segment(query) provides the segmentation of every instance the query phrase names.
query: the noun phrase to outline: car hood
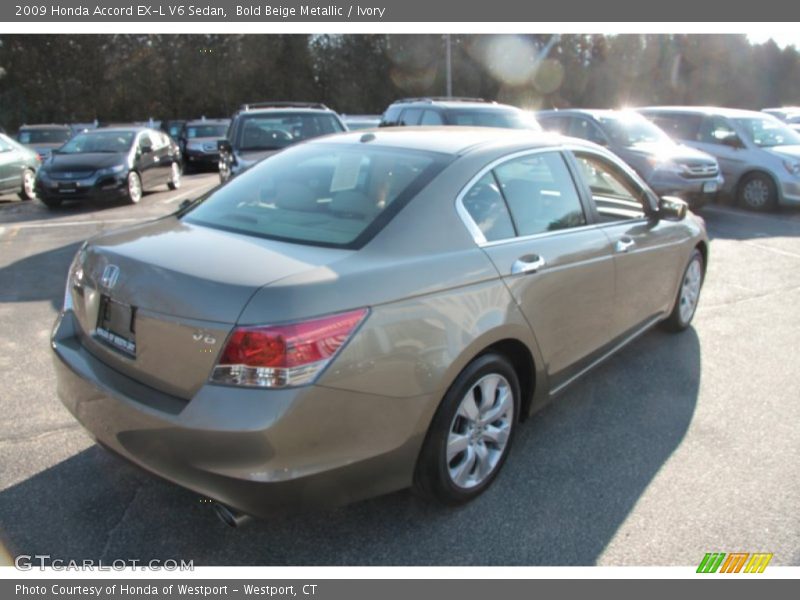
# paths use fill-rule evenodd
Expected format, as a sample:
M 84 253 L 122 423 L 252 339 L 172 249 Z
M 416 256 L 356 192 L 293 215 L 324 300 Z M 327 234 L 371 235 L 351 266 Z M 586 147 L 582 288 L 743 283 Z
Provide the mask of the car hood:
M 650 143 L 641 143 L 628 147 L 629 151 L 645 156 L 657 157 L 662 160 L 680 163 L 689 163 L 694 164 L 706 162 L 712 164 L 716 162 L 715 159 L 706 153 L 688 146 L 667 142 L 652 142 Z
M 277 153 L 281 149 L 275 149 L 271 150 L 241 151 L 236 151 L 237 160 L 244 164 L 244 166 L 250 166 L 261 160 Z
M 800 159 L 800 145 L 788 145 L 786 146 L 779 146 L 771 148 L 763 148 L 768 152 L 777 156 L 781 158 Z
M 65 154 L 53 153 L 45 164 L 45 168 L 49 171 L 53 172 L 76 171 L 93 171 L 102 168 L 111 167 L 120 164 L 126 163 L 128 159 L 127 153 L 85 153 Z

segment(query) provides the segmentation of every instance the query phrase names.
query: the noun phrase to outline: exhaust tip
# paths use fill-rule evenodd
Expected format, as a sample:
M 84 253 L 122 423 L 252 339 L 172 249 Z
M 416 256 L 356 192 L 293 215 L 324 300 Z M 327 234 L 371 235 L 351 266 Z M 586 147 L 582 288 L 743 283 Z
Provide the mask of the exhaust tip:
M 232 528 L 239 528 L 251 520 L 250 516 L 235 510 L 223 504 L 215 503 L 213 507 L 216 516 L 225 524 Z

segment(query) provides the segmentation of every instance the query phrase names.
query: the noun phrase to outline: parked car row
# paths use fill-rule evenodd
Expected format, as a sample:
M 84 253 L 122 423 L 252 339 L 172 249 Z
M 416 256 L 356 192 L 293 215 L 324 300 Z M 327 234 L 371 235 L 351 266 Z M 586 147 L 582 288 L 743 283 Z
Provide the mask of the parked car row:
M 648 107 L 625 111 L 577 109 L 528 112 L 516 107 L 478 98 L 419 97 L 396 100 L 382 115 L 360 115 L 340 116 L 324 104 L 304 102 L 266 102 L 245 104 L 229 119 L 172 119 L 115 126 L 119 129 L 148 129 L 153 140 L 166 133 L 179 145 L 179 162 L 172 153 L 168 167 L 179 169 L 216 168 L 223 183 L 262 159 L 297 142 L 350 129 L 417 126 L 472 126 L 551 131 L 591 141 L 612 150 L 640 175 L 657 194 L 681 196 L 694 210 L 713 200 L 720 191 L 737 200 L 740 205 L 753 210 L 769 210 L 781 205 L 800 205 L 800 135 L 790 124 L 800 121 L 800 108 L 768 108 L 760 112 L 708 107 Z M 23 125 L 18 134 L 19 141 L 35 151 L 46 166 L 45 172 L 59 172 L 63 159 L 50 161 L 50 156 L 76 134 L 78 125 Z M 51 178 L 37 185 L 49 207 L 68 197 L 79 198 L 104 194 L 83 192 L 96 187 L 85 176 L 80 185 L 55 187 Z M 3 182 L 7 190 L 19 185 L 19 195 L 27 197 L 25 186 L 38 166 L 20 162 L 17 171 Z M 140 159 L 132 169 L 136 176 L 127 193 L 100 184 L 100 190 L 137 199 L 137 187 L 147 188 L 153 177 L 139 170 Z M 105 178 L 101 160 L 94 170 Z

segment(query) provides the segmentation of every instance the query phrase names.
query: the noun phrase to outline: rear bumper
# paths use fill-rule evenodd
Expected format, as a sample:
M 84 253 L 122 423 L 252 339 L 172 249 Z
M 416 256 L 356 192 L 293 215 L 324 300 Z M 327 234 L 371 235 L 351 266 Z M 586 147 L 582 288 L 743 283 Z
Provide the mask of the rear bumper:
M 58 395 L 66 407 L 98 442 L 145 469 L 181 486 L 257 517 L 344 504 L 410 486 L 415 464 L 430 419 L 432 398 L 425 396 L 400 399 L 315 386 L 284 390 L 256 390 L 206 385 L 188 402 L 150 388 L 106 366 L 80 345 L 71 311 L 59 316 L 52 336 Z

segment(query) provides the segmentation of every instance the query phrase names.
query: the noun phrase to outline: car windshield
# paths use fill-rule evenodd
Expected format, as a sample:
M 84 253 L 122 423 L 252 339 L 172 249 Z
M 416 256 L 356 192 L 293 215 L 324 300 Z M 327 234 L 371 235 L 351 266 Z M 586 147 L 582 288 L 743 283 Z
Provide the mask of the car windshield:
M 383 148 L 364 144 L 343 145 L 318 143 L 290 148 L 263 161 L 213 192 L 183 217 L 188 222 L 244 234 L 297 243 L 344 248 L 359 248 L 378 231 L 450 161 L 449 156 L 430 152 Z
M 760 147 L 771 147 L 789 145 L 800 145 L 800 135 L 775 118 L 769 118 L 749 117 L 747 118 L 735 118 L 733 120 L 743 132 L 745 137 L 751 142 Z
M 245 116 L 239 131 L 236 148 L 241 151 L 274 150 L 283 148 L 303 140 L 325 135 L 345 131 L 334 115 L 327 113 L 305 113 L 295 112 L 289 113 L 271 112 L 267 114 Z
M 20 130 L 18 137 L 19 142 L 23 144 L 62 144 L 71 138 L 71 131 L 59 128 L 47 129 L 36 129 L 24 129 Z
M 71 154 L 82 153 L 118 153 L 127 152 L 130 148 L 136 133 L 129 131 L 95 131 L 78 134 L 58 150 L 59 153 Z
M 528 129 L 541 131 L 541 128 L 534 116 L 524 111 L 515 109 L 501 110 L 489 110 L 474 109 L 470 110 L 454 110 L 449 112 L 451 120 L 454 125 L 467 126 L 493 127 L 519 129 Z
M 225 136 L 228 126 L 225 124 L 206 124 L 187 127 L 187 139 L 200 138 L 219 138 Z
M 645 143 L 671 143 L 671 138 L 660 128 L 644 117 L 638 114 L 621 114 L 612 116 L 606 115 L 597 118 L 607 134 L 615 144 L 625 147 L 629 147 Z

